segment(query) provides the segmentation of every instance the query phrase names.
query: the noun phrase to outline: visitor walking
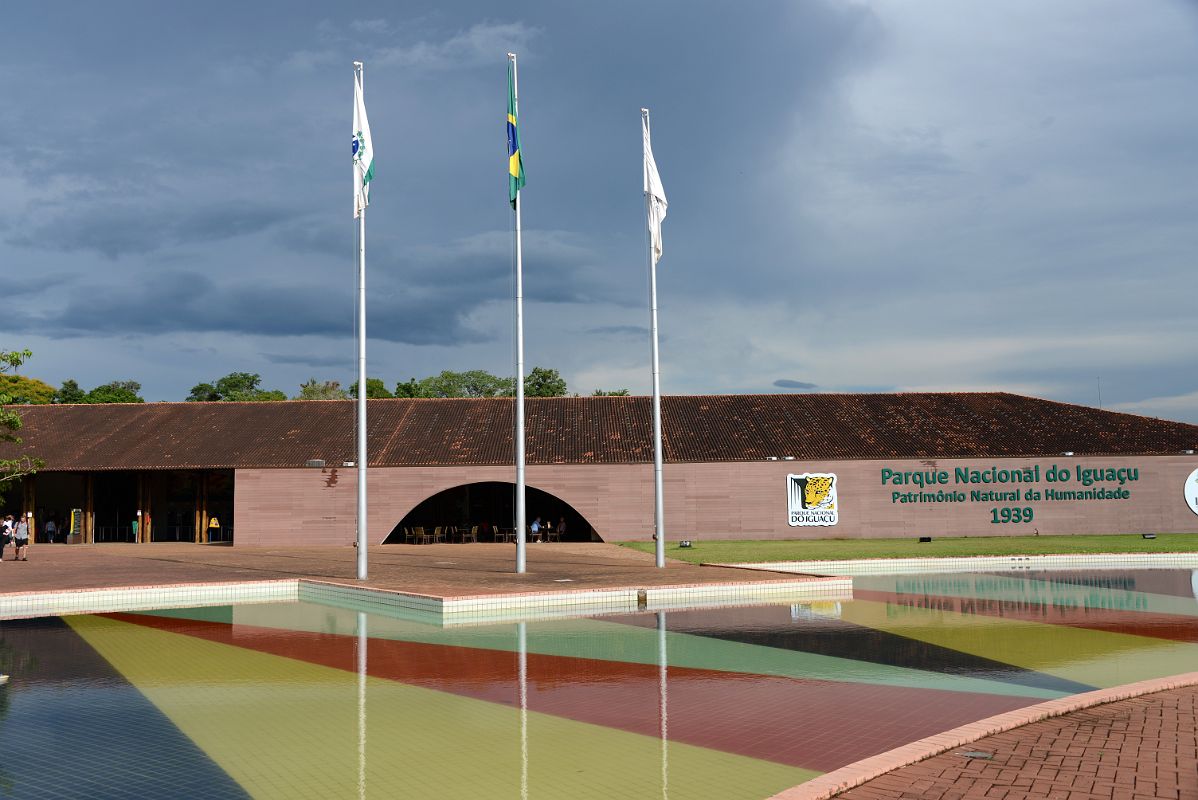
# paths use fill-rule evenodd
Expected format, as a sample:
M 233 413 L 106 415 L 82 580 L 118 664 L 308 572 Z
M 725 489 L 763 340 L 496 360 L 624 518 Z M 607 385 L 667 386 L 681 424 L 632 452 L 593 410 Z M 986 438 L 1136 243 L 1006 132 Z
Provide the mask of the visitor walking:
M 53 516 L 46 521 L 44 526 L 45 536 L 45 543 L 54 543 L 56 538 L 57 530 L 57 526 Z
M 13 536 L 15 525 L 13 516 L 11 514 L 6 516 L 0 526 L 0 562 L 2 562 L 4 550 L 13 540 Z
M 27 561 L 27 550 L 29 543 L 29 526 L 26 517 L 22 516 L 17 522 L 14 532 L 14 548 L 15 546 L 14 560 Z

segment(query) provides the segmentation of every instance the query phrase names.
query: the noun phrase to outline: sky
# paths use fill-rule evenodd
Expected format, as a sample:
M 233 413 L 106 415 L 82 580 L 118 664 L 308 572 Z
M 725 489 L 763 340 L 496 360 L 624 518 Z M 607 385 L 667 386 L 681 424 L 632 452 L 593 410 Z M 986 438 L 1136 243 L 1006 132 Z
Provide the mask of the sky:
M 351 179 L 352 61 L 361 59 L 377 163 L 367 221 L 368 372 L 390 384 L 451 369 L 514 373 L 513 216 L 506 199 L 506 52 L 519 53 L 520 119 L 527 183 L 522 195 L 526 365 L 559 369 L 573 392 L 650 389 L 648 287 L 639 108 L 651 108 L 655 157 L 670 202 L 658 272 L 662 393 L 1005 391 L 1198 423 L 1198 323 L 1193 276 L 1198 239 L 1198 4 L 1191 0 L 1014 0 L 1002 3 L 954 0 L 536 3 L 64 2 L 6 6 L 0 41 L 0 287 L 6 348 L 34 351 L 22 372 L 54 384 L 139 380 L 146 400 L 183 400 L 193 385 L 242 370 L 293 396 L 307 379 L 355 381 L 356 238 Z

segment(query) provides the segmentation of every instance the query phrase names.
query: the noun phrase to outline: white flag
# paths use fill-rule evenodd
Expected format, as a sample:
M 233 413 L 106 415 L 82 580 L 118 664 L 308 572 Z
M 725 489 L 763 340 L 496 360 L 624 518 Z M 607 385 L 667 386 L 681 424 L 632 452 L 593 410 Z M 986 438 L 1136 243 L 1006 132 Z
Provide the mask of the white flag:
M 369 203 L 369 188 L 374 175 L 374 159 L 373 144 L 364 103 L 362 86 L 359 72 L 355 70 L 354 87 L 353 138 L 354 217 L 357 218 Z
M 668 203 L 655 162 L 651 147 L 648 109 L 642 109 L 643 146 L 644 150 L 644 191 L 647 197 L 648 224 L 651 240 L 654 265 L 660 260 L 663 250 L 662 246 L 661 225 L 667 214 Z

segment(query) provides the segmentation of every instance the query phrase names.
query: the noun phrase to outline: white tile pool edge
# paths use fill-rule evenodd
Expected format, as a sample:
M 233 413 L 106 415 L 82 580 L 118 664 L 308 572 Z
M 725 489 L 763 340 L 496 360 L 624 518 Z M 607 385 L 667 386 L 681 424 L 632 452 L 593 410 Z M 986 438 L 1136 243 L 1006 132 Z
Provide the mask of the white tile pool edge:
M 713 565 L 765 571 L 844 576 L 1003 570 L 1131 569 L 1152 569 L 1175 568 L 1198 569 L 1198 553 L 1140 553 L 1136 554 L 1099 554 L 945 557 L 886 559 L 864 559 L 829 561 L 794 561 L 717 564 Z
M 852 599 L 852 584 L 849 578 L 828 578 L 817 580 L 808 578 L 800 581 L 780 581 L 642 588 L 630 587 L 562 592 L 527 593 L 451 598 L 444 598 L 307 580 L 301 581 L 300 600 L 375 613 L 407 611 L 430 613 L 443 625 L 526 620 L 701 608 Z
M 0 595 L 0 619 L 8 619 L 161 609 L 278 602 L 294 602 L 298 600 L 298 582 L 295 578 L 269 581 L 208 583 L 63 590 Z
M 802 579 L 730 584 L 586 590 L 447 598 L 303 579 L 123 587 L 0 594 L 0 620 L 9 619 L 244 604 L 305 601 L 379 614 L 406 612 L 428 617 L 428 621 L 442 624 L 471 623 L 728 606 L 852 599 L 852 584 L 849 578 Z

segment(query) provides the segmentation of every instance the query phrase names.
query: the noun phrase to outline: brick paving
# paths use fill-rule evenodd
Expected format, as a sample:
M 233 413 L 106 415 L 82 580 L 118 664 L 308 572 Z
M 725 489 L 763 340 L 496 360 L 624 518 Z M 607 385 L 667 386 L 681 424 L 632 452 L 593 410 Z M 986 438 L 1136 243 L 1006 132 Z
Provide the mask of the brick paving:
M 0 594 L 57 590 L 290 578 L 309 578 L 442 597 L 456 597 L 531 592 L 559 592 L 584 589 L 720 584 L 725 583 L 750 584 L 802 580 L 804 576 L 715 567 L 703 567 L 669 559 L 664 569 L 655 568 L 652 554 L 603 543 L 537 543 L 527 545 L 526 573 L 515 574 L 516 545 L 491 543 L 371 546 L 367 581 L 356 581 L 356 549 L 345 546 L 268 548 L 162 543 L 147 544 L 56 545 L 36 544 L 29 548 L 29 562 L 11 562 L 11 547 L 0 567 Z
M 1188 686 L 1106 704 L 1044 720 L 990 736 L 891 772 L 835 796 L 847 800 L 1155 800 L 1198 800 L 1198 686 Z M 991 758 L 970 758 L 962 755 L 968 752 L 991 754 Z

